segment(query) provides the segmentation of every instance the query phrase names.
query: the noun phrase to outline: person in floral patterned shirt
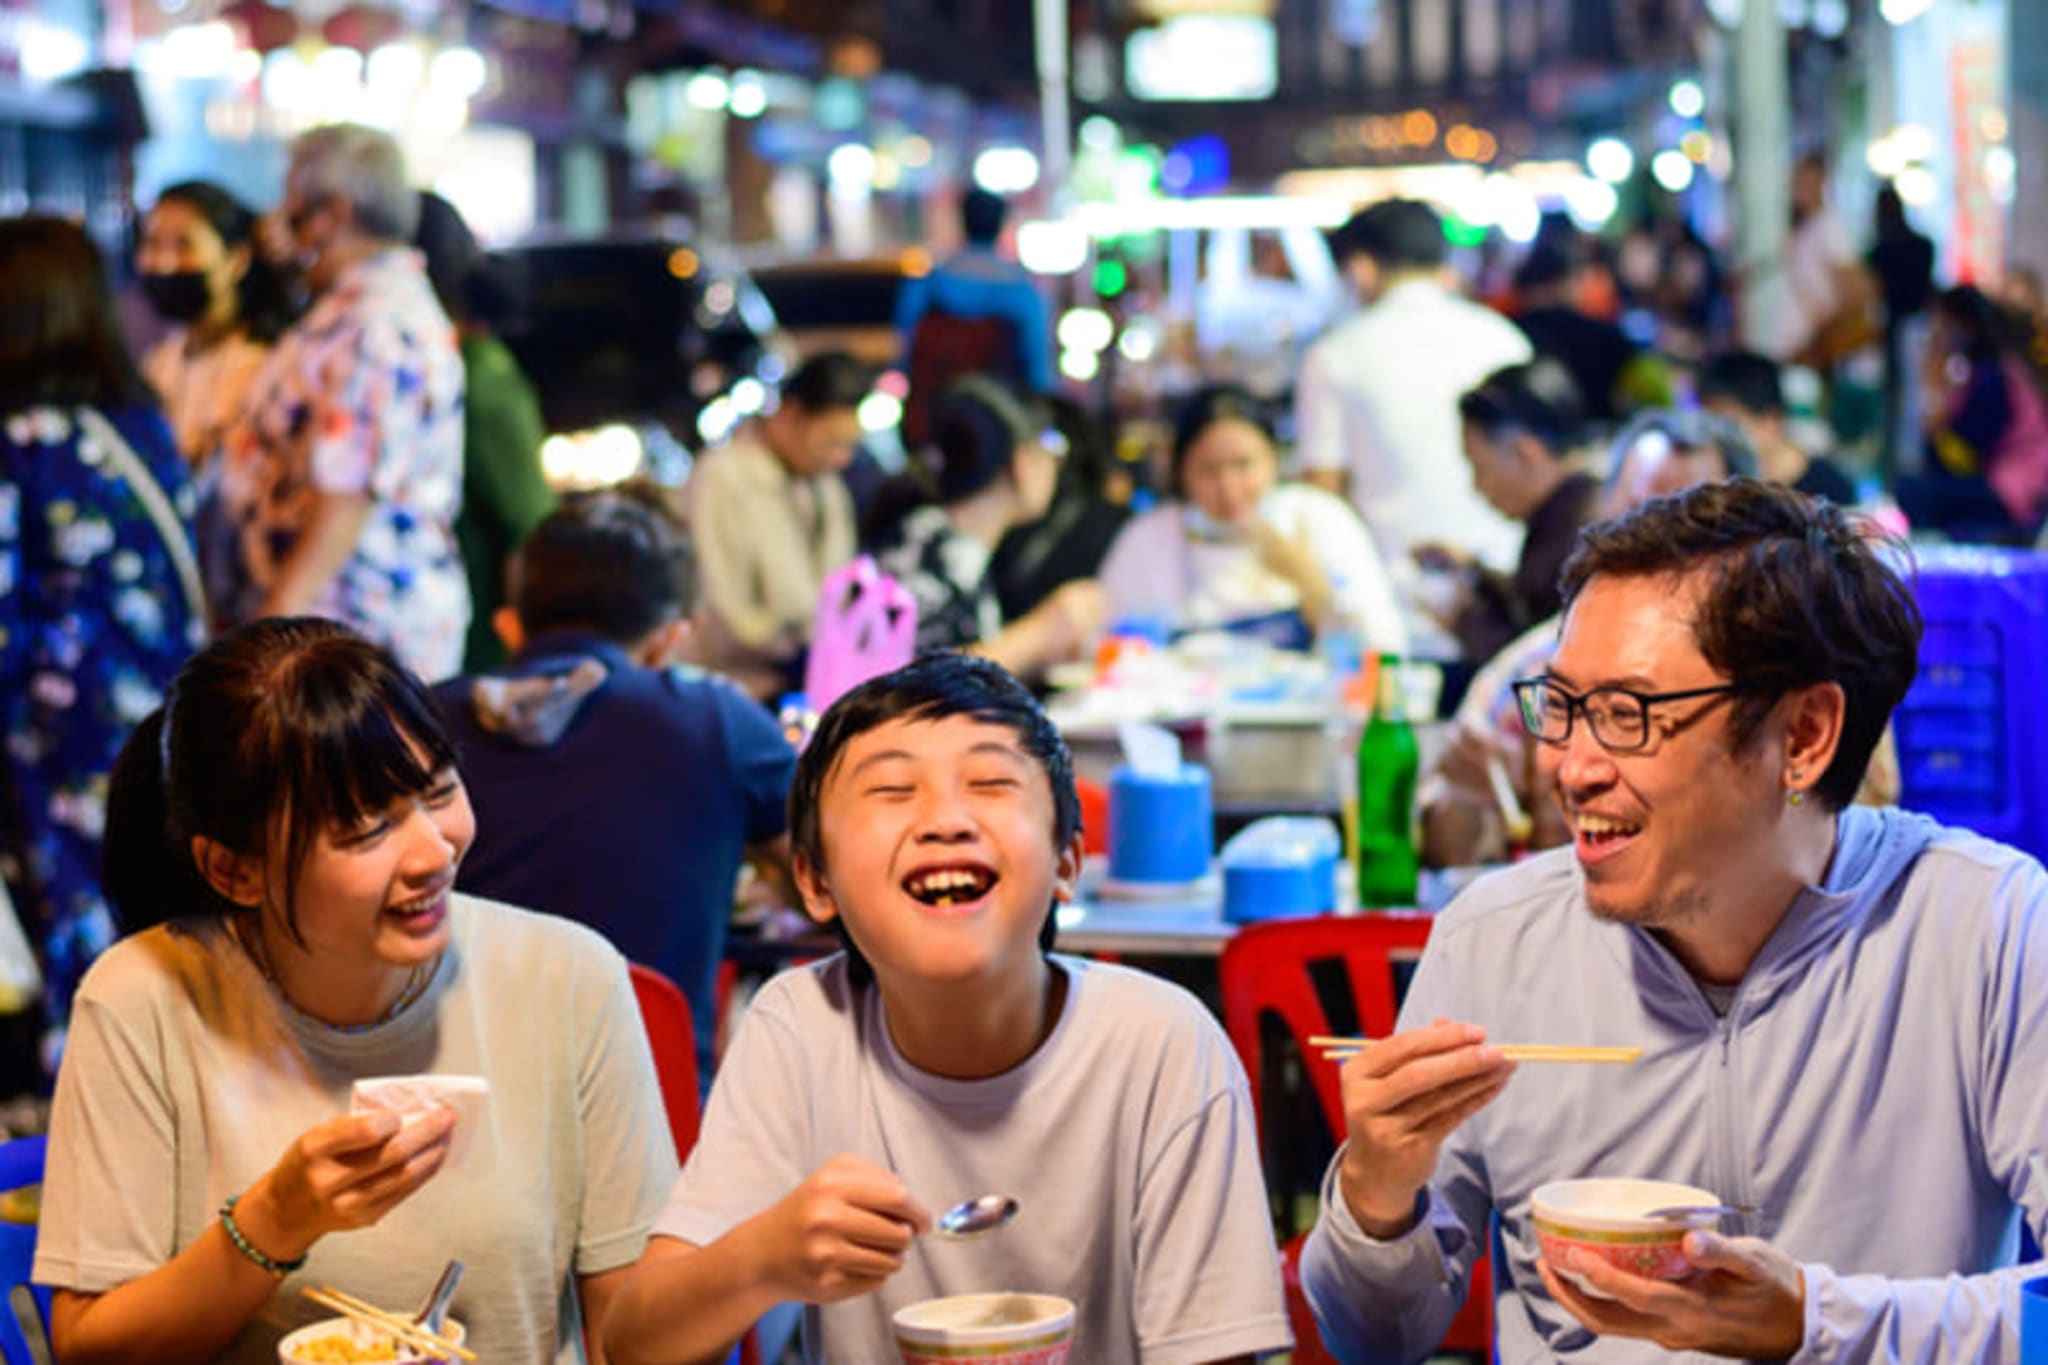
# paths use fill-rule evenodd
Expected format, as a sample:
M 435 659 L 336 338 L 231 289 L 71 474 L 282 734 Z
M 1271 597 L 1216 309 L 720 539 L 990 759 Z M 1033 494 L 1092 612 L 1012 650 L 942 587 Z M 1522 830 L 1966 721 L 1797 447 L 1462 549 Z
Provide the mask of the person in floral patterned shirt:
M 188 474 L 160 409 L 119 337 L 99 253 L 78 225 L 49 216 L 0 221 L 0 733 L 0 872 L 41 963 L 46 1011 L 45 1059 L 53 1068 L 73 992 L 85 969 L 114 936 L 99 869 L 109 774 L 129 731 L 156 708 L 183 661 L 202 641 L 204 614 L 191 544 Z
M 406 184 L 402 155 L 389 135 L 351 124 L 314 129 L 293 143 L 281 215 L 313 304 L 284 336 L 252 388 L 249 410 L 226 444 L 208 562 L 216 608 L 226 625 L 274 615 L 318 614 L 341 620 L 390 648 L 408 668 L 431 681 L 459 672 L 471 602 L 454 532 L 462 484 L 464 379 L 454 331 L 431 289 L 419 254 L 405 246 L 418 216 L 417 194 Z

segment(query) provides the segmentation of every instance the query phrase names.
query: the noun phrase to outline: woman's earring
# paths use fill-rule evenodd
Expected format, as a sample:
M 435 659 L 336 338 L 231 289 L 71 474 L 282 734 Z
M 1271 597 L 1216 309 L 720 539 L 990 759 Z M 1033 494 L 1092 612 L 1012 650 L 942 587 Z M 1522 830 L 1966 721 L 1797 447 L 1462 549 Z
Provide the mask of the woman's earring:
M 1788 792 L 1788 803 L 1795 807 L 1803 804 L 1804 792 L 1796 788 L 1794 788 Z M 1793 782 L 1799 782 L 1803 776 L 1802 770 L 1793 769 L 1790 775 Z

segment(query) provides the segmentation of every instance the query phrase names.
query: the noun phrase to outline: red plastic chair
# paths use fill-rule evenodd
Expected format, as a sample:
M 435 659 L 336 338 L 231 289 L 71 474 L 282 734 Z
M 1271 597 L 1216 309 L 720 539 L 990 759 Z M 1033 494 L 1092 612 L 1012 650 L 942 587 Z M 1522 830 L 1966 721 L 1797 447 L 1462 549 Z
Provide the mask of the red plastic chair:
M 633 962 L 628 971 L 650 1045 L 665 1108 L 679 1161 L 686 1160 L 698 1139 L 701 1117 L 693 1017 L 686 997 L 680 987 L 660 972 Z M 751 1329 L 742 1341 L 739 1353 L 740 1365 L 760 1365 L 759 1346 Z
M 1310 963 L 1342 963 L 1360 1029 L 1367 1037 L 1383 1037 L 1395 1031 L 1398 1006 L 1395 961 L 1418 959 L 1428 938 L 1433 917 L 1425 914 L 1390 912 L 1275 921 L 1246 927 L 1230 940 L 1221 955 L 1220 972 L 1225 1028 L 1251 1081 L 1256 1112 L 1263 1103 L 1258 1080 L 1262 1076 L 1261 1019 L 1277 1015 L 1302 1056 L 1319 1106 L 1336 1141 L 1343 1141 L 1346 1131 L 1338 1067 L 1318 1061 L 1308 1038 L 1340 1032 L 1328 1018 L 1309 972 Z M 1473 1269 L 1465 1302 L 1439 1348 L 1446 1351 L 1472 1352 L 1490 1360 L 1493 1348 L 1493 1304 L 1490 1260 L 1483 1256 Z M 1289 1315 L 1297 1340 L 1296 1365 L 1334 1365 L 1334 1358 L 1323 1348 L 1298 1279 L 1298 1263 L 1304 1235 L 1292 1239 L 1281 1249 Z
M 1105 785 L 1088 779 L 1076 777 L 1075 782 L 1083 823 L 1083 852 L 1088 855 L 1102 855 L 1108 852 L 1108 833 L 1109 795 Z
M 684 993 L 673 981 L 651 968 L 636 963 L 629 966 L 633 987 L 648 1037 L 678 1160 L 686 1160 L 697 1139 L 700 1121 L 699 1083 L 693 1017 Z

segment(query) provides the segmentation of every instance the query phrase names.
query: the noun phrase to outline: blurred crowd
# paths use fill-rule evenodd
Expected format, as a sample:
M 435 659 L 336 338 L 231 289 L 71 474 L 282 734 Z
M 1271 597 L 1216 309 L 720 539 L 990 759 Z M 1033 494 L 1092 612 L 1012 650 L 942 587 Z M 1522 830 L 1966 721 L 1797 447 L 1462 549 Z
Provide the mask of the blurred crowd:
M 1302 351 L 1282 395 L 1256 394 L 1185 366 L 1157 411 L 1108 414 L 1053 390 L 1053 331 L 1039 284 L 1004 256 L 1004 203 L 978 190 L 962 206 L 965 247 L 899 299 L 906 463 L 878 474 L 860 413 L 876 377 L 850 354 L 821 352 L 794 368 L 765 410 L 697 460 L 686 487 L 558 499 L 541 472 L 543 423 L 532 385 L 494 332 L 506 291 L 453 207 L 414 188 L 386 135 L 345 125 L 309 132 L 293 144 L 282 202 L 261 212 L 205 182 L 166 187 L 142 215 L 134 262 L 140 291 L 169 331 L 138 358 L 123 336 L 102 256 L 74 223 L 28 216 L 0 223 L 0 691 L 8 743 L 0 865 L 43 984 L 45 1064 L 54 1056 L 78 977 L 117 932 L 99 882 L 106 793 L 115 754 L 203 640 L 264 617 L 315 615 L 346 623 L 433 683 L 469 743 L 478 806 L 499 804 L 463 884 L 547 909 L 576 900 L 623 938 L 660 884 L 712 887 L 700 918 L 719 921 L 741 862 L 784 876 L 782 803 L 794 757 L 767 709 L 800 686 L 828 580 L 864 553 L 917 604 L 916 650 L 968 649 L 1031 681 L 1116 634 L 1238 633 L 1291 648 L 1421 655 L 1444 665 L 1456 736 L 1424 788 L 1426 854 L 1440 864 L 1488 860 L 1510 851 L 1493 794 L 1502 771 L 1535 810 L 1533 760 L 1509 687 L 1554 640 L 1560 569 L 1586 524 L 1702 482 L 1751 474 L 1936 537 L 2027 545 L 2048 512 L 2047 328 L 2037 276 L 2015 269 L 2003 294 L 1935 280 L 1936 252 L 1886 190 L 1862 244 L 1829 209 L 1820 160 L 1799 163 L 1778 316 L 1743 327 L 1762 349 L 1736 349 L 1730 274 L 1692 229 L 1666 216 L 1603 240 L 1552 219 L 1519 254 L 1483 251 L 1468 278 L 1430 205 L 1393 199 L 1363 208 L 1330 241 L 1355 305 Z M 562 811 L 604 811 L 621 861 L 604 896 L 568 891 Z M 708 1001 L 721 928 L 631 947 Z M 617 777 L 622 756 L 659 749 L 658 732 L 702 779 L 688 801 Z M 629 873 L 630 853 L 678 827 L 711 832 L 665 864 Z M 1867 785 L 1880 801 L 1896 788 L 1880 759 Z M 1525 843 L 1563 837 L 1543 820 Z

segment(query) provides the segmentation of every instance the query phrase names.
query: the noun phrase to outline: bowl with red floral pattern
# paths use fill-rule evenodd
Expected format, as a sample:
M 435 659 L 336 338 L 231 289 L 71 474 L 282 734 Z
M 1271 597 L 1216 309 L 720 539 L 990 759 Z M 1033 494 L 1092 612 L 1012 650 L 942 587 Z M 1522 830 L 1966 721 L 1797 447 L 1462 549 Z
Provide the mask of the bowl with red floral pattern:
M 1683 1240 L 1688 1230 L 1714 1226 L 1712 1214 L 1647 1217 L 1652 1210 L 1680 1208 L 1710 1209 L 1722 1203 L 1712 1192 L 1684 1184 L 1636 1178 L 1602 1177 L 1547 1182 L 1531 1195 L 1532 1220 L 1542 1256 L 1555 1271 L 1586 1293 L 1602 1297 L 1582 1275 L 1588 1263 L 1598 1261 L 1637 1276 L 1661 1280 L 1682 1279 L 1697 1268 L 1684 1251 Z
M 1032 1293 L 982 1293 L 927 1300 L 905 1307 L 892 1316 L 903 1365 L 953 1365 L 966 1360 L 978 1365 L 1067 1365 L 1075 1319 L 1075 1305 L 1063 1297 Z

